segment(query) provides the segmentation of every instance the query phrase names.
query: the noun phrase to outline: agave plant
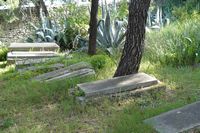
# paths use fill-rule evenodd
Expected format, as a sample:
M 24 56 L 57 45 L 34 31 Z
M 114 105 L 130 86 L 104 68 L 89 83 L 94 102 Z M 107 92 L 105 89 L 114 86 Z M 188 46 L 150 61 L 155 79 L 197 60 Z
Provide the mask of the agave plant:
M 120 52 L 123 48 L 125 41 L 125 36 L 127 21 L 120 21 L 116 19 L 112 20 L 111 20 L 109 11 L 108 10 L 105 19 L 101 19 L 98 24 L 97 35 L 97 45 L 108 52 L 111 56 L 112 55 L 116 54 L 116 52 Z
M 50 20 L 48 18 L 44 17 L 41 15 L 42 16 L 41 19 L 42 19 L 41 22 L 40 26 L 38 27 L 32 23 L 29 24 L 34 28 L 35 32 L 34 35 L 34 39 L 29 37 L 27 40 L 30 42 L 30 41 L 35 42 L 33 41 L 38 42 L 53 42 L 58 33 L 58 31 L 57 27 L 53 26 L 51 28 L 49 22 Z

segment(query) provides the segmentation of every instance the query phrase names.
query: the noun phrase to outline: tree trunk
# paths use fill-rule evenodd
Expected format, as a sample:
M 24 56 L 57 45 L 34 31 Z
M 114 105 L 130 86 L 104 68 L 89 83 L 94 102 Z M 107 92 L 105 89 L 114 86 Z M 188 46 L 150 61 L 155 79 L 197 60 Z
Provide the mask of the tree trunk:
M 96 54 L 96 46 L 97 30 L 97 25 L 98 21 L 97 23 L 98 19 L 97 21 L 98 9 L 98 4 L 99 0 L 92 0 L 91 3 L 91 9 L 90 18 L 90 22 L 89 26 L 90 24 L 89 32 L 90 36 L 89 34 L 89 43 L 88 54 L 92 55 Z
M 46 6 L 43 0 L 40 0 L 40 4 L 44 13 L 46 17 L 49 17 L 49 14 Z
M 130 0 L 129 8 L 129 12 L 128 25 L 126 35 L 126 39 L 123 51 L 122 56 L 117 69 L 115 73 L 114 77 L 127 75 L 132 74 L 134 74 L 138 72 L 140 65 L 144 47 L 145 31 L 146 24 L 148 11 L 150 5 L 150 1 L 152 0 Z
M 38 17 L 39 21 L 41 21 L 40 14 L 40 10 L 41 6 L 40 5 L 40 1 L 38 0 L 34 2 L 36 3 L 35 4 L 36 16 Z
M 46 6 L 44 1 L 42 0 L 39 0 L 35 1 L 36 14 L 40 22 L 42 18 L 41 17 L 40 10 L 41 8 L 43 13 L 44 12 L 45 17 L 49 18 L 49 15 L 49 13 Z M 49 28 L 52 28 L 52 24 L 50 20 L 50 19 L 49 20 Z

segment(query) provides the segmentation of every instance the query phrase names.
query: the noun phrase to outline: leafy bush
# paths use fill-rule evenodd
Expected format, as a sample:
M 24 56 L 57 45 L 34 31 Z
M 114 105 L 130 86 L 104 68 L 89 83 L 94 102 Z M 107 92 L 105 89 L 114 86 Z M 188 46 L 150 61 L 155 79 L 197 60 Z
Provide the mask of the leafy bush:
M 53 9 L 50 14 L 51 14 L 51 18 L 60 28 L 63 32 L 62 33 L 58 35 L 58 44 L 60 45 L 61 49 L 71 49 L 78 45 L 74 45 L 74 39 L 77 39 L 77 35 L 78 36 L 86 37 L 88 35 L 89 21 L 89 12 L 88 7 L 80 6 L 75 5 L 77 4 L 68 4 L 65 6 Z
M 8 128 L 14 125 L 14 120 L 10 118 L 9 118 L 5 120 L 4 119 L 2 126 L 3 130 L 4 129 Z
M 18 10 L 17 8 L 18 4 L 18 1 L 16 0 L 15 1 L 9 0 L 6 1 L 6 0 L 3 1 L 3 0 L 2 1 L 0 0 L 0 7 L 1 6 L 9 7 L 11 9 L 7 10 L 1 10 L 0 15 L 0 22 L 12 23 L 17 21 L 19 20 L 18 16 L 18 12 L 17 14 Z
M 119 7 L 118 5 L 117 13 L 116 17 L 120 19 L 121 20 L 123 20 L 128 17 L 128 4 L 127 0 L 123 0 L 119 2 Z
M 200 63 L 200 38 L 199 40 L 200 32 L 200 19 L 193 19 L 181 22 L 177 22 L 168 26 L 164 28 L 159 32 L 152 32 L 148 34 L 147 35 L 146 44 L 146 48 L 145 57 L 149 58 L 152 61 L 159 61 L 163 64 L 171 65 L 175 66 L 184 65 L 193 65 L 197 63 Z
M 7 57 L 8 49 L 6 48 L 0 48 L 0 61 L 6 61 Z
M 92 56 L 90 62 L 95 70 L 98 70 L 104 68 L 106 64 L 106 59 L 107 59 L 105 55 L 94 55 L 96 56 Z
M 172 10 L 172 14 L 174 18 L 182 21 L 188 19 L 196 17 L 198 17 L 199 14 L 200 16 L 200 1 L 198 0 L 188 0 L 184 3 L 185 4 L 179 7 L 174 7 L 173 12 Z

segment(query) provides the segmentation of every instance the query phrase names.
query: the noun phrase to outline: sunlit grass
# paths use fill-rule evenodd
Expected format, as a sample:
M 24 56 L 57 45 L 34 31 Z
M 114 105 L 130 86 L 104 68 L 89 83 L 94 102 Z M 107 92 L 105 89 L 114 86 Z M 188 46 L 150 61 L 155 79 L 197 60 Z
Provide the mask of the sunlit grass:
M 45 72 L 48 70 L 32 72 L 30 71 L 23 74 L 14 71 L 14 66 L 12 66 L 1 68 L 2 72 L 0 75 L 0 119 L 8 123 L 8 128 L 0 128 L 0 132 L 11 132 L 15 133 L 20 132 L 87 132 L 111 132 L 115 133 L 130 132 L 139 133 L 143 132 L 148 133 L 155 132 L 152 128 L 143 123 L 144 119 L 148 118 L 195 101 L 199 99 L 200 91 L 199 79 L 200 75 L 200 70 L 189 67 L 184 67 L 176 68 L 169 66 L 164 66 L 158 63 L 153 63 L 145 58 L 142 62 L 140 71 L 154 76 L 173 90 L 169 94 L 162 92 L 154 94 L 145 94 L 141 97 L 133 98 L 110 100 L 106 98 L 99 101 L 95 101 L 82 105 L 77 102 L 74 96 L 69 95 L 69 89 L 75 87 L 77 83 L 89 82 L 95 80 L 111 78 L 115 72 L 116 66 L 112 60 L 105 54 L 106 60 L 107 60 L 105 66 L 101 69 L 96 69 L 97 76 L 93 77 L 68 79 L 50 82 L 51 83 L 40 82 L 29 80 L 34 76 Z M 85 53 L 74 53 L 72 59 L 67 59 L 62 57 L 56 61 L 50 63 L 62 63 L 68 65 L 83 61 L 90 63 L 92 58 Z

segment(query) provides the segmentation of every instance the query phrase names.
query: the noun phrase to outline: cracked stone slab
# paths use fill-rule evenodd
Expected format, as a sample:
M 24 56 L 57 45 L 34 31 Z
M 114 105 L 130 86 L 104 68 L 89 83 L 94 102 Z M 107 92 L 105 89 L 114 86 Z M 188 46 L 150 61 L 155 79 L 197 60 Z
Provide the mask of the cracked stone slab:
M 78 77 L 82 77 L 92 75 L 96 74 L 94 73 L 96 72 L 92 69 L 81 69 L 79 70 L 78 70 L 70 72 L 67 73 L 53 78 L 46 80 L 47 82 L 55 80 L 59 80 L 64 79 Z
M 117 93 L 134 90 L 143 88 L 158 84 L 158 80 L 155 78 L 144 73 L 140 73 L 136 74 L 130 75 L 125 76 L 117 77 L 110 79 L 103 80 L 80 84 L 77 85 L 80 90 L 84 92 L 86 98 L 87 97 L 96 97 L 98 96 L 112 94 Z
M 42 80 L 46 80 L 57 77 L 68 74 L 73 71 L 75 71 L 80 69 L 89 68 L 87 69 L 92 68 L 91 65 L 85 62 L 78 62 L 80 63 L 73 64 L 64 68 L 63 68 L 53 71 L 39 75 L 32 79 L 40 81 Z M 85 73 L 88 74 L 90 73 Z M 80 76 L 82 76 L 81 74 Z
M 57 51 L 59 50 L 59 46 L 55 43 L 11 43 L 9 47 L 8 46 L 9 51 Z
M 46 69 L 58 69 L 64 67 L 64 64 L 58 63 L 56 64 L 54 64 L 46 66 L 33 66 L 27 67 L 20 69 L 16 70 L 21 73 L 28 71 L 32 71 Z
M 195 128 L 200 126 L 200 102 L 196 102 L 191 104 L 190 104 L 180 108 L 162 114 L 146 120 L 144 122 L 152 126 L 160 133 L 176 133 L 185 132 L 191 129 L 195 129 Z

